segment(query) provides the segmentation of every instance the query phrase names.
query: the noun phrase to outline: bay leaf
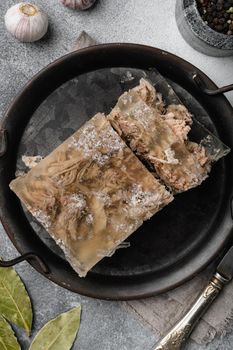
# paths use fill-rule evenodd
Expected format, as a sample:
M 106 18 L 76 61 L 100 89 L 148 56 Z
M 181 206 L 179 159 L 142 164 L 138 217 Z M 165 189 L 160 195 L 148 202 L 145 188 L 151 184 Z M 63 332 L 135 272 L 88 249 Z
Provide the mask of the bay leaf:
M 46 324 L 38 333 L 34 339 L 29 349 L 30 350 L 70 350 L 73 344 L 77 334 L 80 324 L 81 306 L 77 306 L 79 307 L 74 308 L 67 312 L 61 314 L 57 317 Z
M 20 350 L 21 348 L 16 338 L 12 329 L 6 320 L 1 316 L 0 317 L 0 349 L 3 350 Z
M 32 323 L 32 308 L 30 299 L 22 281 L 19 276 L 14 269 L 10 267 L 11 268 L 0 268 L 0 314 L 4 316 L 7 320 L 13 323 L 19 327 L 25 329 L 29 336 L 30 334 Z

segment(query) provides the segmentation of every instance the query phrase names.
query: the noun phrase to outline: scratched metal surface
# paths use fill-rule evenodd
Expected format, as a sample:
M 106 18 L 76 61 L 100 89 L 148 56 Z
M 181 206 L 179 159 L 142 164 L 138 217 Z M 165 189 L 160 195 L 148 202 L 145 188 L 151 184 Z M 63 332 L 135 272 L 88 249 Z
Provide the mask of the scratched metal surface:
M 178 103 L 182 100 L 197 119 L 211 131 L 216 132 L 215 127 L 205 110 L 190 94 L 175 83 L 170 82 L 174 89 L 169 86 L 167 81 L 155 70 L 147 71 L 125 68 L 114 68 L 100 70 L 81 75 L 65 83 L 52 93 L 36 110 L 26 128 L 20 144 L 18 155 L 17 171 L 28 171 L 22 161 L 22 155 L 39 155 L 43 157 L 47 155 L 56 147 L 74 132 L 86 121 L 98 112 L 109 113 L 122 93 L 137 85 L 141 78 L 147 78 L 153 83 L 159 93 L 163 94 L 166 104 Z M 154 272 L 171 267 L 180 259 L 189 254 L 193 254 L 190 248 L 197 245 L 208 233 L 206 229 L 206 222 L 207 218 L 214 216 L 215 206 L 211 206 L 207 203 L 209 199 L 201 189 L 180 195 L 175 202 L 142 226 L 133 236 L 128 239 L 132 246 L 126 250 L 118 250 L 110 259 L 106 258 L 97 265 L 93 270 L 103 275 L 128 276 Z M 34 230 L 47 246 L 57 254 L 64 258 L 64 254 L 44 228 L 25 210 L 26 215 Z M 202 138 L 210 134 L 200 126 L 195 126 L 192 136 L 193 140 L 199 142 Z M 199 215 L 199 224 L 195 226 L 189 224 L 195 220 L 194 215 Z M 168 231 L 167 227 L 167 221 L 174 222 Z M 189 210 L 186 209 L 186 216 L 181 215 L 189 204 Z M 190 232 L 184 239 L 183 231 Z M 202 217 L 198 214 L 203 211 Z

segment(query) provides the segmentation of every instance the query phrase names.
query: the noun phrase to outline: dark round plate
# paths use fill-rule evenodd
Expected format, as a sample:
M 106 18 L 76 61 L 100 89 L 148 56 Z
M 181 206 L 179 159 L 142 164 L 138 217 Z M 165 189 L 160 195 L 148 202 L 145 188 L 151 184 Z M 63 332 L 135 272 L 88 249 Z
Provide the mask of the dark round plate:
M 21 158 L 22 154 L 44 156 L 69 136 L 84 122 L 98 112 L 109 112 L 122 92 L 137 84 L 141 76 L 149 74 L 151 68 L 155 67 L 168 79 L 178 95 L 199 120 L 220 137 L 229 147 L 233 147 L 233 109 L 223 96 L 211 97 L 204 94 L 193 81 L 192 76 L 197 73 L 209 88 L 217 87 L 202 72 L 192 65 L 173 55 L 155 48 L 130 44 L 110 44 L 89 48 L 65 56 L 47 67 L 31 80 L 17 97 L 7 112 L 3 124 L 8 136 L 7 150 L 4 156 L 0 157 L 0 187 L 1 219 L 7 233 L 20 253 L 35 252 L 43 258 L 51 271 L 46 277 L 68 289 L 89 296 L 108 299 L 128 299 L 146 297 L 175 287 L 193 276 L 217 256 L 223 250 L 231 236 L 232 221 L 230 211 L 230 202 L 233 191 L 233 178 L 232 174 L 233 162 L 231 154 L 214 166 L 210 178 L 197 188 L 176 196 L 174 202 L 157 214 L 130 237 L 131 248 L 118 250 L 113 257 L 102 260 L 84 279 L 80 279 L 65 260 L 63 254 L 46 232 L 24 209 L 17 198 L 9 189 L 8 184 L 14 178 L 15 170 L 24 170 Z M 40 272 L 37 262 L 29 261 Z

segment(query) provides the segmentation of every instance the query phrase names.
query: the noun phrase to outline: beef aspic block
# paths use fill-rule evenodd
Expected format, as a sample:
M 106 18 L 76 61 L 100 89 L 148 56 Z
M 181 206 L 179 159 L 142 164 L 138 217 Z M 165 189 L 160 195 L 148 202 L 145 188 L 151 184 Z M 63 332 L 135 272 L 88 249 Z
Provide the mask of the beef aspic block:
M 173 193 L 182 192 L 199 185 L 206 179 L 211 168 L 210 161 L 205 149 L 202 145 L 192 142 L 188 140 L 188 134 L 192 125 L 192 117 L 184 105 L 171 105 L 165 108 L 162 97 L 148 81 L 141 79 L 140 85 L 124 93 L 119 99 L 108 118 L 113 127 L 140 159 L 145 162 L 154 173 L 156 177 L 160 178 Z
M 135 231 L 139 226 L 166 205 L 172 201 L 173 197 L 159 181 L 155 179 L 114 130 L 104 115 L 98 114 L 89 121 L 24 176 L 19 177 L 11 182 L 10 187 L 16 194 L 35 218 L 40 222 L 63 250 L 72 267 L 82 278 L 99 261 L 104 257 L 112 254 L 119 244 Z

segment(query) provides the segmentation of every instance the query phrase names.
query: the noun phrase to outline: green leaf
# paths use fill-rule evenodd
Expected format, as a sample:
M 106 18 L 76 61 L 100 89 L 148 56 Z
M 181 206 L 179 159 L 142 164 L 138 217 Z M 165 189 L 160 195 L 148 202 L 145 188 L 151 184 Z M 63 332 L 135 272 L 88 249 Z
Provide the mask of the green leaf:
M 73 344 L 77 334 L 80 325 L 81 307 L 82 306 L 78 306 L 65 313 L 60 314 L 58 317 L 48 322 L 39 332 L 34 339 L 31 345 L 29 350 L 70 350 Z
M 3 350 L 20 350 L 21 348 L 15 336 L 13 331 L 10 326 L 4 318 L 0 316 L 0 349 Z
M 0 314 L 4 316 L 7 320 L 13 323 L 19 327 L 25 329 L 29 336 L 31 331 L 32 321 L 32 308 L 31 304 L 30 299 L 22 281 L 16 272 L 13 268 L 0 268 Z

